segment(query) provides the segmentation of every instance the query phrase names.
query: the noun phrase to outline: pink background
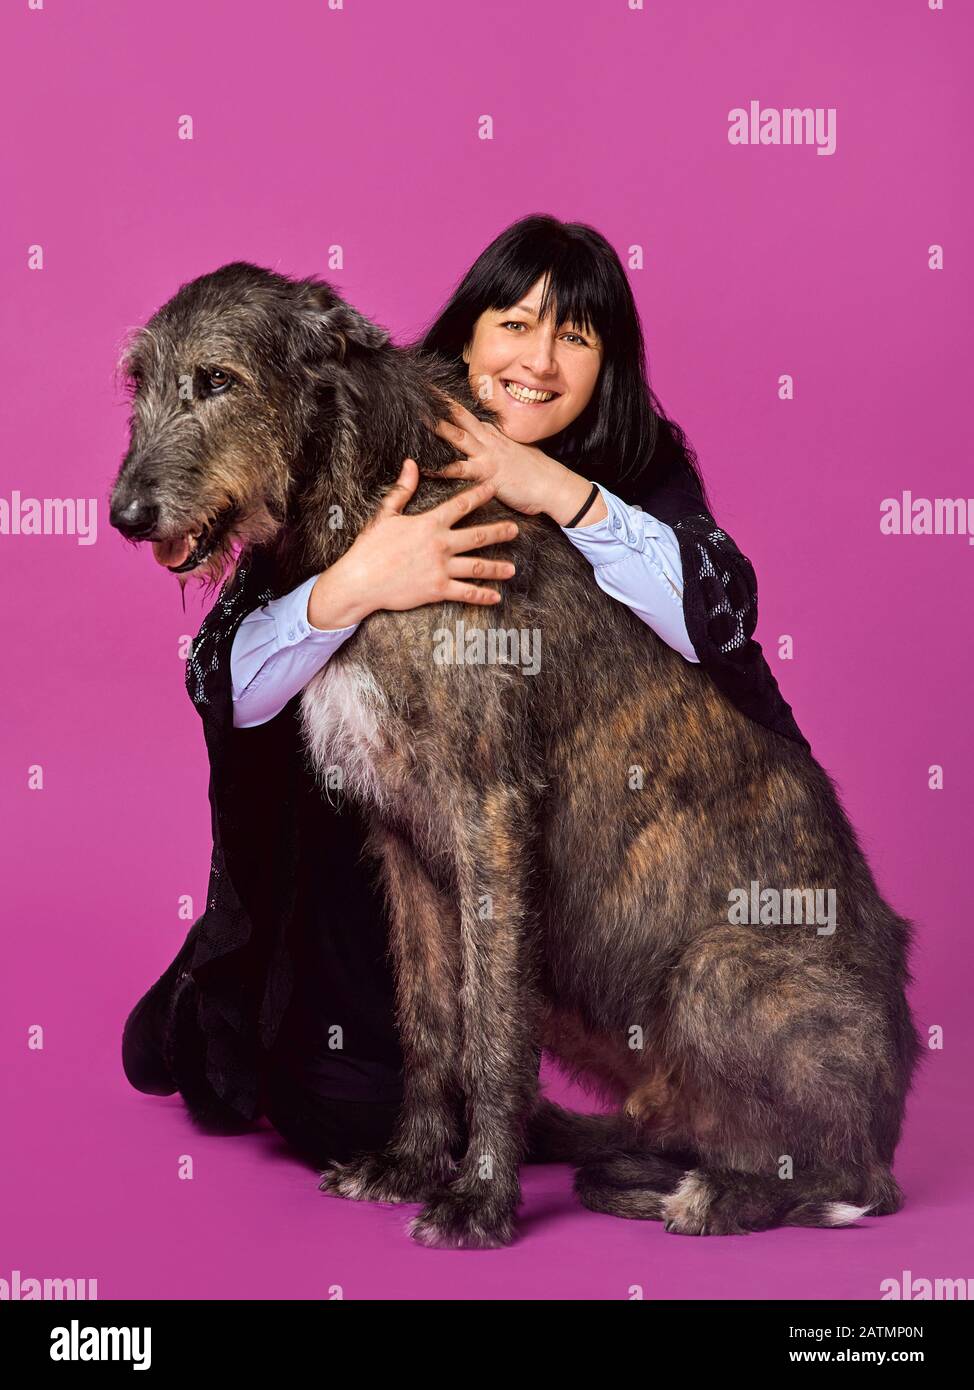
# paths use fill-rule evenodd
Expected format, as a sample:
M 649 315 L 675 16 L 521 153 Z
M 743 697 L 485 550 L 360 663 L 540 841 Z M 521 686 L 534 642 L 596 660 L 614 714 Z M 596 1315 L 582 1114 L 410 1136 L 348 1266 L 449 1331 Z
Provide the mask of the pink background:
M 648 0 L 642 13 L 621 0 L 349 1 L 336 13 L 321 0 L 58 3 L 11 0 L 1 17 L 4 221 L 2 227 L 3 496 L 98 497 L 98 542 L 82 547 L 73 536 L 1 536 L 6 712 L 0 728 L 5 964 L 0 1010 L 6 1179 L 0 1198 L 0 1275 L 97 1277 L 101 1297 L 323 1297 L 338 1283 L 349 1298 L 618 1298 L 640 1283 L 647 1298 L 878 1298 L 881 1278 L 974 1276 L 970 1234 L 971 592 L 974 552 L 965 536 L 881 536 L 878 511 L 885 496 L 967 497 L 970 485 L 972 10 L 956 0 L 931 13 L 925 0 L 694 0 Z M 925 1058 L 896 1165 L 908 1206 L 850 1231 L 785 1230 L 694 1241 L 580 1209 L 566 1167 L 526 1170 L 523 1239 L 509 1251 L 452 1253 L 419 1249 L 402 1234 L 403 1212 L 328 1199 L 274 1132 L 209 1139 L 193 1131 L 180 1101 L 137 1094 L 121 1072 L 120 1034 L 127 1011 L 169 963 L 203 904 L 210 850 L 206 759 L 199 720 L 184 691 L 182 649 L 205 611 L 109 526 L 106 498 L 126 444 L 126 407 L 111 377 L 121 339 L 189 279 L 240 257 L 295 275 L 321 273 L 400 339 L 419 332 L 487 241 L 516 218 L 537 210 L 595 224 L 620 252 L 641 243 L 646 267 L 629 275 L 645 326 L 654 389 L 696 446 L 719 519 L 756 566 L 762 599 L 758 636 L 816 756 L 835 778 L 888 900 L 920 925 L 913 998 L 921 1030 L 942 1025 L 945 1045 Z M 765 107 L 836 107 L 837 148 L 729 145 L 727 112 L 755 98 Z M 777 399 L 779 374 L 794 374 L 795 401 Z M 927 269 L 930 244 L 944 245 L 946 270 Z M 176 1179 L 179 1155 L 194 1156 L 194 1181 Z M 44 765 L 44 791 L 27 790 L 30 765 Z M 344 247 L 344 270 L 328 273 L 328 247 Z M 43 245 L 44 271 L 27 269 L 28 247 Z M 44 1050 L 26 1049 L 32 1024 L 45 1027 Z M 196 138 L 177 139 L 177 120 L 192 114 Z M 494 141 L 477 139 L 478 117 L 491 114 Z M 777 659 L 782 633 L 794 636 L 794 660 Z M 928 789 L 930 765 L 944 766 L 944 790 Z M 181 894 L 194 899 L 188 921 L 176 915 Z

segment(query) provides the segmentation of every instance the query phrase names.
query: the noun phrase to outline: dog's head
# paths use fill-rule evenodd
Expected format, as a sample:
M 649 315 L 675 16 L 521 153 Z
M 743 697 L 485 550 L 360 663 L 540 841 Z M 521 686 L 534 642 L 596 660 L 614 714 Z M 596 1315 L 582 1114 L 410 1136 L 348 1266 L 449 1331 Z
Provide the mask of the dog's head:
M 287 513 L 295 461 L 305 439 L 318 424 L 323 385 L 338 379 L 355 355 L 388 348 L 389 336 L 340 298 L 328 283 L 315 279 L 297 281 L 242 261 L 185 284 L 128 342 L 118 366 L 132 400 L 129 447 L 111 490 L 110 522 L 126 539 L 152 542 L 156 559 L 174 573 L 216 582 L 232 562 L 236 545 L 266 544 L 278 533 Z

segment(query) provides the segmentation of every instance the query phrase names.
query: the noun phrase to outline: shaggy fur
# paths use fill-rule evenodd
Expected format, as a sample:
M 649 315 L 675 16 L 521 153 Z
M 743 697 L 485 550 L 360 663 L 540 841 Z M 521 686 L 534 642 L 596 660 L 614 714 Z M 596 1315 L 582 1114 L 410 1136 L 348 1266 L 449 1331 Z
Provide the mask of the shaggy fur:
M 389 1150 L 329 1169 L 321 1187 L 347 1197 L 425 1203 L 409 1227 L 418 1242 L 446 1247 L 503 1245 L 514 1237 L 520 1162 L 528 1155 L 576 1162 L 578 1196 L 592 1210 L 657 1221 L 682 1234 L 736 1233 L 782 1224 L 830 1226 L 897 1209 L 901 1199 L 890 1169 L 920 1044 L 905 995 L 911 925 L 882 899 L 829 775 L 805 749 L 747 718 L 721 696 L 710 679 L 594 584 L 590 567 L 548 519 L 515 515 L 521 534 L 498 555 L 517 564 L 497 606 L 446 604 L 372 615 L 304 689 L 300 716 L 309 759 L 322 779 L 335 768 L 371 812 L 370 850 L 379 858 L 388 904 L 407 1092 L 398 1133 Z M 216 581 L 240 544 L 260 542 L 276 555 L 282 592 L 333 563 L 348 547 L 410 455 L 434 469 L 454 454 L 428 427 L 447 414 L 445 391 L 487 418 L 452 365 L 399 348 L 320 281 L 297 281 L 237 263 L 182 287 L 130 344 L 124 363 L 135 388 L 131 447 L 115 485 L 112 520 L 134 539 L 196 534 L 203 574 Z M 728 894 L 755 881 L 766 887 L 835 890 L 837 927 L 732 925 Z M 469 629 L 540 632 L 540 671 L 530 676 L 513 663 L 439 664 L 434 658 L 440 634 L 461 619 Z M 536 1070 L 542 1042 L 567 1071 L 619 1105 L 610 1117 L 573 1117 L 540 1097 Z M 407 511 L 425 510 L 468 484 L 424 477 Z M 214 397 L 204 385 L 214 364 L 232 377 L 231 389 Z M 478 513 L 485 522 L 512 514 L 495 501 Z

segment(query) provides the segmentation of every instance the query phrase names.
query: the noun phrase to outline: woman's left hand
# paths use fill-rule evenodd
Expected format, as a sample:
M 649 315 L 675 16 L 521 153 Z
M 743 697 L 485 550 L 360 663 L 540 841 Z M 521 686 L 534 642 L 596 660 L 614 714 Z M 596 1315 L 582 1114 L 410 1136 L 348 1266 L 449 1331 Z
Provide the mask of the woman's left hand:
M 526 515 L 536 515 L 545 510 L 556 485 L 557 474 L 565 472 L 562 465 L 535 446 L 523 444 L 511 439 L 495 426 L 476 417 L 462 405 L 451 398 L 453 422 L 442 420 L 437 423 L 434 432 L 465 456 L 438 470 L 423 469 L 427 475 L 464 479 L 475 482 L 494 480 L 496 488 L 495 497 L 509 507 Z

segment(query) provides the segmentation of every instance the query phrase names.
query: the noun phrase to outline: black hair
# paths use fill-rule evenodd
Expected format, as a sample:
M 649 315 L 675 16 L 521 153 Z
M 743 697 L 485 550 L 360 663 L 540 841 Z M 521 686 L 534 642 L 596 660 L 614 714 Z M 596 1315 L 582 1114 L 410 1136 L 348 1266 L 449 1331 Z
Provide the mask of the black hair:
M 607 485 L 641 478 L 643 488 L 667 485 L 685 488 L 709 505 L 696 456 L 679 425 L 667 418 L 648 381 L 645 348 L 639 317 L 627 276 L 615 251 L 599 232 L 583 223 L 568 223 L 546 214 L 531 214 L 510 225 L 479 255 L 417 346 L 460 362 L 478 317 L 487 310 L 510 308 L 541 279 L 545 281 L 538 314 L 543 320 L 553 308 L 560 323 L 573 323 L 583 330 L 598 332 L 605 352 L 593 397 L 579 417 L 556 435 L 541 442 L 544 450 L 572 469 Z

